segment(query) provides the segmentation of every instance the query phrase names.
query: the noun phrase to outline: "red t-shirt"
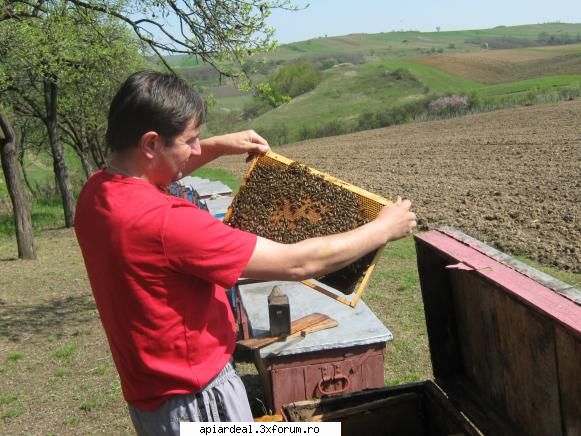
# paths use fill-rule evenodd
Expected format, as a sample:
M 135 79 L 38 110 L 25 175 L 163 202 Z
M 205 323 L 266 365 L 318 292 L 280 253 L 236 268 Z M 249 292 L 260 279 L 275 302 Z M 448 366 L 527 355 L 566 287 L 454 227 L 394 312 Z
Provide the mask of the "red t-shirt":
M 149 410 L 159 407 L 169 395 L 197 392 L 216 376 L 232 356 L 235 346 L 235 323 L 224 288 L 233 287 L 249 260 L 256 244 L 256 236 L 227 226 L 187 201 L 167 195 L 145 180 L 109 174 L 101 170 L 86 183 L 78 199 L 76 214 L 75 229 L 85 262 L 94 296 L 120 378 L 125 400 L 133 406 Z

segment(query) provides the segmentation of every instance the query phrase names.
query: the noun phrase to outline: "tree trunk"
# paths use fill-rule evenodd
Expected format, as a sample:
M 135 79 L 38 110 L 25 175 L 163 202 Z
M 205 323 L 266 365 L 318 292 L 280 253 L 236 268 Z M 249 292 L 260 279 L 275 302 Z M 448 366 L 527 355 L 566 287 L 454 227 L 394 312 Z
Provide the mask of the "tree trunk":
M 85 174 L 87 179 L 93 174 L 94 170 L 88 158 L 88 153 L 85 151 L 81 153 L 80 158 Z
M 89 152 L 87 146 L 79 146 L 77 147 L 73 147 L 79 157 L 87 180 L 95 172 L 89 158 Z
M 53 159 L 53 165 L 58 187 L 61 194 L 63 205 L 65 222 L 65 226 L 69 228 L 74 226 L 74 202 L 68 170 L 64 157 L 64 151 L 58 139 L 57 124 L 57 108 L 58 90 L 57 86 L 54 82 L 44 79 L 44 97 L 46 109 L 46 117 L 45 121 L 48 133 Z
M 106 162 L 105 153 L 103 152 L 103 148 L 100 145 L 98 140 L 94 140 L 91 144 L 89 148 L 94 162 L 96 163 L 97 167 L 97 168 L 101 168 L 105 166 Z
M 28 177 L 28 174 L 25 167 L 24 162 L 24 156 L 23 147 L 18 147 L 18 161 L 23 179 L 30 193 L 31 193 L 34 197 L 35 191 Z M 22 144 L 22 138 L 20 137 L 18 141 Z
M 0 139 L 0 153 L 1 161 L 6 183 L 12 204 L 16 230 L 16 235 L 18 250 L 18 257 L 22 259 L 35 259 L 36 255 L 34 247 L 34 243 L 31 217 L 28 203 L 20 176 L 19 169 L 16 146 L 16 138 L 13 128 L 4 115 L 0 113 L 0 129 L 5 137 Z

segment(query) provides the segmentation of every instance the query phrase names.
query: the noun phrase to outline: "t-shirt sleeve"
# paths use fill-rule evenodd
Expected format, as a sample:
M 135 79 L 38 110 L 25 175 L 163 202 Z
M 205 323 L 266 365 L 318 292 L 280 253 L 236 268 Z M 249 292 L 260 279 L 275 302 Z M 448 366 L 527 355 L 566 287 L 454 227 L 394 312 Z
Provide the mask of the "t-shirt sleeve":
M 243 272 L 255 248 L 257 237 L 252 234 L 230 227 L 213 217 L 207 212 L 190 205 L 175 205 L 169 209 L 163 228 L 163 241 L 165 253 L 170 267 L 180 272 L 194 275 L 200 278 L 217 284 L 225 288 L 232 287 Z

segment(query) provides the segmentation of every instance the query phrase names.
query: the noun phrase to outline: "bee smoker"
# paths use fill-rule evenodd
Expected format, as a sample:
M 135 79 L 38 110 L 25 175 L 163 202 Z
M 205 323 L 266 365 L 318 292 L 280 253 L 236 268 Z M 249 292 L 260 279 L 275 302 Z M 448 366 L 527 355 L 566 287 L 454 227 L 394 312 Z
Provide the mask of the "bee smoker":
M 290 308 L 288 296 L 277 286 L 274 286 L 268 298 L 268 303 L 270 327 L 270 336 L 274 337 L 277 336 L 285 336 L 291 334 L 291 325 Z

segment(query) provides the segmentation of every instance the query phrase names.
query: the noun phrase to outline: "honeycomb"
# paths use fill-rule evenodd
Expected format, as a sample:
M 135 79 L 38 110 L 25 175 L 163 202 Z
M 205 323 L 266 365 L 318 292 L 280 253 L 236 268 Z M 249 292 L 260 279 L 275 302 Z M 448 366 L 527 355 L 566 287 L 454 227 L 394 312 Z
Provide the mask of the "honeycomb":
M 309 238 L 346 232 L 358 227 L 375 218 L 383 205 L 390 204 L 387 200 L 325 174 L 276 154 L 271 152 L 255 159 L 247 171 L 243 184 L 234 199 L 225 217 L 225 222 L 232 226 L 281 243 L 294 243 Z M 371 265 L 376 253 L 372 252 L 355 262 L 333 273 L 316 278 L 321 282 L 345 294 L 350 294 L 354 292 Z

